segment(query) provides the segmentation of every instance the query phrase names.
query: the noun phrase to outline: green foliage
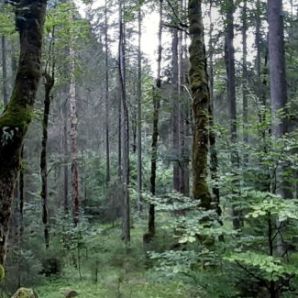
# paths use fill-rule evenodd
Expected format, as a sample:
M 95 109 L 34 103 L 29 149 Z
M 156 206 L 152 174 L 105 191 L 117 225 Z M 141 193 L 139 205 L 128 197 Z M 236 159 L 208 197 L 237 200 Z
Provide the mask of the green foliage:
M 247 213 L 246 218 L 257 218 L 262 216 L 275 215 L 280 222 L 284 222 L 291 219 L 294 220 L 298 220 L 298 200 L 293 200 L 295 199 L 285 201 L 279 196 L 271 193 L 252 191 L 242 197 L 249 199 L 254 198 L 256 202 L 250 205 L 251 211 Z
M 285 264 L 282 261 L 282 260 L 276 257 L 263 254 L 256 253 L 249 251 L 251 252 L 236 253 L 226 257 L 224 259 L 231 262 L 235 262 L 237 264 L 241 264 L 250 267 L 254 267 L 261 272 L 260 276 L 262 276 L 265 280 L 272 281 L 277 281 L 282 278 L 286 278 L 289 276 L 296 275 L 298 274 L 298 270 L 296 266 Z
M 184 273 L 188 273 L 191 269 L 192 265 L 197 262 L 198 256 L 196 252 L 190 250 L 184 251 L 174 250 L 169 250 L 161 253 L 153 252 L 149 252 L 149 257 L 156 262 L 155 266 L 155 270 L 162 272 L 164 276 L 168 278 L 170 277 L 174 277 L 178 274 Z

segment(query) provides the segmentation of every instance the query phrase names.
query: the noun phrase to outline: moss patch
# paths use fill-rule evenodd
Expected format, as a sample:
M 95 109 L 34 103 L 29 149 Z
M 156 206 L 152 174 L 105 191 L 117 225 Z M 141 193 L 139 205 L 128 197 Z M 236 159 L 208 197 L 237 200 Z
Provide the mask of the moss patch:
M 20 288 L 12 297 L 13 298 L 38 298 L 37 294 L 35 293 L 33 289 L 24 288 Z
M 5 126 L 10 127 L 18 127 L 21 129 L 26 129 L 32 118 L 32 108 L 27 108 L 22 106 L 16 105 L 8 105 L 7 109 L 1 117 L 0 120 L 0 128 Z

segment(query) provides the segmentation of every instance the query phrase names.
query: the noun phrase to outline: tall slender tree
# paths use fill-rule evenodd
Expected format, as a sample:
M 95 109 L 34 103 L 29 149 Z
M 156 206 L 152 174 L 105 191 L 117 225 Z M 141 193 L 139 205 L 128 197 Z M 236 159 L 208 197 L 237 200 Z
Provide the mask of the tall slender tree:
M 105 55 L 105 134 L 106 156 L 106 184 L 108 185 L 110 181 L 110 154 L 109 133 L 109 57 L 108 32 L 108 5 L 107 0 L 105 0 L 105 16 L 104 33 Z
M 268 16 L 269 32 L 268 41 L 270 73 L 270 87 L 271 101 L 273 120 L 272 133 L 274 137 L 278 138 L 284 135 L 287 130 L 287 123 L 286 118 L 281 118 L 278 113 L 282 109 L 286 109 L 287 99 L 287 86 L 286 75 L 285 60 L 284 37 L 283 12 L 282 9 L 282 0 L 268 0 Z
M 159 115 L 160 105 L 161 83 L 161 72 L 162 50 L 162 33 L 163 25 L 162 27 L 163 19 L 163 0 L 159 0 L 159 18 L 158 41 L 157 64 L 157 72 L 155 84 L 153 88 L 153 128 L 151 150 L 151 162 L 150 185 L 150 192 L 154 197 L 156 193 L 156 181 L 157 161 L 158 139 L 159 131 L 158 133 Z M 155 205 L 151 203 L 149 206 L 148 231 L 149 238 L 154 237 L 155 233 Z
M 285 61 L 284 34 L 283 14 L 282 7 L 282 0 L 268 0 L 267 7 L 268 5 L 268 19 L 269 29 L 268 44 L 269 54 L 270 76 L 270 88 L 272 117 L 272 135 L 275 141 L 284 136 L 284 135 L 288 130 L 286 114 L 287 96 L 286 64 Z M 284 175 L 286 169 L 286 165 L 282 163 L 280 167 L 277 169 L 276 174 L 275 181 L 280 181 L 280 183 L 273 186 L 273 191 L 279 193 L 284 198 L 292 198 L 291 190 L 291 186 Z M 281 233 L 278 233 L 277 238 L 277 251 L 280 255 L 284 255 L 285 251 L 284 239 L 281 237 Z M 282 223 L 277 221 L 276 226 L 281 230 Z M 274 293 L 275 289 L 272 285 L 272 293 Z
M 67 215 L 69 211 L 68 192 L 69 194 L 68 177 L 69 176 L 68 171 L 69 166 L 68 163 L 68 103 L 67 98 L 63 103 L 62 109 L 63 127 L 62 143 L 63 151 L 63 197 L 64 197 L 63 201 L 64 215 Z M 64 91 L 63 95 L 66 95 L 66 91 Z
M 213 182 L 212 192 L 213 196 L 214 206 L 220 216 L 221 210 L 219 205 L 220 201 L 219 181 L 218 166 L 218 157 L 216 147 L 216 136 L 214 128 L 214 69 L 214 53 L 213 34 L 214 26 L 213 21 L 212 10 L 213 0 L 210 1 L 209 19 L 210 23 L 209 38 L 209 77 L 210 93 L 209 116 L 209 121 L 210 129 L 209 134 L 210 156 L 210 170 L 211 178 Z
M 126 86 L 126 59 L 125 55 L 126 51 L 125 28 L 125 22 L 123 16 L 123 9 L 125 9 L 125 0 L 119 0 L 119 63 L 119 76 L 121 95 L 121 99 L 123 111 L 123 161 L 123 177 L 122 179 L 124 191 L 123 200 L 123 239 L 127 244 L 130 240 L 130 209 L 129 184 L 129 133 L 129 116 L 127 99 Z
M 247 32 L 248 28 L 247 19 L 247 0 L 243 0 L 242 17 L 242 53 L 243 57 L 242 62 L 242 89 L 243 111 L 243 142 L 248 143 L 247 125 L 248 121 L 248 100 L 247 91 L 248 93 L 247 86 L 248 77 L 247 60 Z M 247 162 L 247 156 L 245 156 L 245 162 Z
M 181 187 L 181 159 L 180 152 L 181 154 L 180 141 L 180 130 L 181 130 L 180 126 L 181 122 L 180 117 L 181 116 L 180 109 L 180 104 L 178 94 L 179 90 L 178 81 L 179 70 L 178 69 L 178 58 L 179 60 L 178 51 L 178 29 L 173 27 L 172 32 L 172 79 L 171 77 L 172 83 L 172 118 L 173 152 L 173 161 L 174 159 L 173 168 L 173 186 L 174 190 L 179 192 Z
M 231 155 L 231 163 L 234 173 L 233 193 L 234 193 L 232 205 L 233 219 L 233 224 L 235 229 L 239 229 L 242 225 L 240 213 L 237 210 L 236 205 L 234 201 L 238 196 L 240 186 L 238 176 L 239 162 L 239 158 L 237 150 L 235 146 L 238 138 L 237 133 L 237 117 L 236 94 L 235 67 L 235 60 L 234 37 L 234 13 L 235 9 L 234 0 L 226 0 L 226 17 L 225 52 L 225 58 L 227 77 L 227 93 L 229 106 L 230 126 Z
M 42 201 L 42 219 L 44 226 L 44 237 L 46 248 L 48 248 L 50 239 L 49 238 L 49 231 L 48 208 L 48 176 L 47 155 L 47 151 L 48 129 L 48 125 L 50 109 L 50 106 L 52 98 L 51 92 L 54 85 L 54 77 L 53 72 L 50 76 L 46 70 L 44 76 L 44 85 L 45 91 L 44 106 L 44 110 L 42 126 L 43 126 L 42 147 L 40 159 L 40 165 L 42 185 L 41 195 Z
M 138 192 L 137 207 L 140 212 L 142 209 L 142 54 L 141 50 L 142 30 L 142 0 L 139 1 L 138 16 L 138 62 L 137 60 L 138 66 L 138 72 L 137 95 L 137 157 L 138 155 L 137 162 L 137 186 Z
M 40 166 L 42 186 L 41 188 L 42 208 L 42 219 L 44 226 L 44 237 L 46 248 L 50 247 L 49 246 L 50 240 L 49 230 L 48 207 L 48 165 L 47 161 L 48 137 L 48 126 L 50 110 L 52 98 L 52 90 L 54 86 L 55 80 L 55 60 L 54 56 L 55 46 L 55 28 L 54 25 L 51 34 L 51 39 L 49 47 L 48 56 L 48 60 L 46 63 L 45 69 L 43 73 L 44 83 L 44 109 L 42 125 L 42 141 L 41 145 Z
M 78 146 L 77 142 L 78 134 L 78 126 L 77 109 L 76 86 L 76 81 L 75 72 L 76 74 L 75 57 L 76 53 L 74 47 L 73 42 L 71 39 L 69 48 L 70 66 L 69 64 L 70 72 L 69 95 L 70 126 L 71 151 L 71 174 L 72 196 L 72 204 L 73 220 L 75 225 L 79 224 L 80 210 L 79 187 L 79 178 L 78 155 Z M 73 20 L 73 16 L 71 12 L 70 20 Z

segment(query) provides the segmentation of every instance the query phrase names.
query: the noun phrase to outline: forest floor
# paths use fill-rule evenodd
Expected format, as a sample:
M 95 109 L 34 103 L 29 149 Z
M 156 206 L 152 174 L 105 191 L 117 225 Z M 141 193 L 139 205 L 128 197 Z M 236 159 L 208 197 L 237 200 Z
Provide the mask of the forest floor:
M 35 288 L 40 298 L 55 298 L 64 297 L 64 293 L 70 289 L 79 293 L 78 297 L 87 298 L 190 298 L 192 297 L 197 298 L 192 288 L 175 279 L 167 279 L 161 278 L 155 270 L 150 265 L 151 260 L 146 255 L 146 250 L 143 246 L 142 237 L 145 230 L 144 224 L 136 224 L 132 232 L 132 241 L 128 250 L 120 239 L 120 232 L 119 228 L 108 228 L 106 233 L 102 233 L 96 241 L 95 237 L 89 247 L 93 247 L 92 252 L 86 250 L 81 252 L 81 266 L 80 270 L 69 263 L 65 267 L 61 276 L 54 278 L 45 278 L 41 285 Z M 158 235 L 163 238 L 156 241 L 164 244 L 166 235 Z

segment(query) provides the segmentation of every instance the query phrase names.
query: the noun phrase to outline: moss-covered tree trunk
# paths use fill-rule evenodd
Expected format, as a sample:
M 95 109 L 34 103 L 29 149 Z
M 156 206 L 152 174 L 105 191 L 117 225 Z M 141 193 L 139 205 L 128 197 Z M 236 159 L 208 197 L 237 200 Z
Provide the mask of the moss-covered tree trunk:
M 18 174 L 20 166 L 20 153 L 27 130 L 32 118 L 32 112 L 41 72 L 41 58 L 43 27 L 46 9 L 46 0 L 20 0 L 16 12 L 16 26 L 20 36 L 20 53 L 19 64 L 12 94 L 10 101 L 4 112 L 0 118 L 0 264 L 4 263 L 5 259 L 10 217 L 15 184 Z
M 194 130 L 193 135 L 192 164 L 193 181 L 192 194 L 194 199 L 200 200 L 200 206 L 206 209 L 210 209 L 211 207 L 212 200 L 207 181 L 207 160 L 208 152 L 209 130 L 209 116 L 210 94 L 208 83 L 207 66 L 204 38 L 204 29 L 202 20 L 201 1 L 195 0 L 189 0 L 189 20 L 190 24 L 189 31 L 191 39 L 191 44 L 189 49 L 190 59 L 190 80 L 193 103 Z

